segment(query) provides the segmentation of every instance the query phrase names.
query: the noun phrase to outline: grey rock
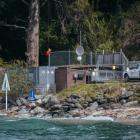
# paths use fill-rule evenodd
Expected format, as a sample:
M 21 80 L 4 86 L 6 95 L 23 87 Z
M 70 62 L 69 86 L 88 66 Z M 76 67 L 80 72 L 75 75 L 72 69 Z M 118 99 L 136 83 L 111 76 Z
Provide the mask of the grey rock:
M 23 105 L 27 105 L 28 103 L 28 101 L 24 98 L 20 98 L 20 100 Z
M 70 107 L 68 106 L 63 105 L 62 108 L 63 106 L 63 111 L 66 112 L 70 111 Z
M 31 109 L 31 113 L 36 114 L 45 112 L 46 111 L 42 108 L 37 106 L 37 107 L 32 110 Z
M 78 100 L 76 99 L 72 99 L 72 103 L 74 104 L 78 103 Z
M 81 113 L 79 109 L 76 109 L 69 112 L 69 114 L 73 116 L 71 117 L 80 117 L 81 115 Z
M 121 98 L 119 99 L 127 99 L 135 94 L 134 93 L 133 91 L 127 91 L 119 97 Z
M 44 117 L 44 113 L 39 113 L 35 116 L 38 118 L 40 118 Z
M 20 106 L 23 104 L 21 102 L 20 99 L 17 99 L 16 102 L 17 105 Z
M 6 109 L 5 108 L 5 103 L 1 103 L 0 106 L 0 110 Z
M 96 110 L 98 108 L 98 104 L 99 103 L 95 102 L 94 103 L 93 102 L 89 108 L 91 111 Z
M 105 98 L 100 98 L 97 100 L 98 104 L 106 104 L 107 103 L 107 99 Z
M 19 109 L 19 107 L 18 106 L 14 106 L 13 108 L 12 106 L 10 110 L 13 112 L 14 111 L 18 111 Z
M 124 99 L 123 98 L 120 102 L 122 105 L 126 103 L 126 100 Z
M 133 106 L 138 104 L 138 101 L 133 101 L 129 102 L 123 105 L 126 107 L 128 107 Z
M 41 105 L 43 104 L 43 101 L 40 99 L 39 98 L 36 102 L 36 104 L 40 106 Z
M 64 112 L 60 110 L 56 110 L 58 111 L 54 111 L 50 112 L 51 116 L 54 118 L 56 118 L 64 116 Z
M 49 95 L 46 101 L 46 103 L 52 105 L 61 103 L 60 102 L 55 96 Z
M 107 98 L 107 103 L 117 103 L 119 101 L 119 97 L 117 96 L 113 96 L 115 97 L 107 97 L 106 100 Z
M 29 103 L 25 106 L 29 109 L 34 109 L 36 106 L 36 104 L 32 102 L 33 103 Z
M 20 109 L 18 113 L 21 114 L 28 114 L 30 112 L 25 108 L 21 108 L 23 109 Z
M 121 108 L 121 104 L 117 103 L 116 104 L 112 104 L 110 105 L 111 109 L 117 109 Z
M 60 104 L 56 104 L 54 105 L 49 109 L 52 111 L 58 110 L 62 110 L 62 105 Z
M 126 93 L 126 88 L 121 88 L 120 91 L 121 89 L 121 93 L 122 95 Z
M 71 98 L 67 98 L 66 101 L 68 103 L 72 103 L 72 99 Z
M 2 103 L 3 99 L 2 95 L 1 97 L 0 95 L 0 103 Z
M 70 94 L 70 98 L 74 99 L 78 99 L 81 98 L 77 95 L 72 94 L 71 96 Z
M 140 93 L 135 93 L 134 96 L 140 97 Z
M 75 106 L 77 108 L 82 109 L 83 108 L 80 103 L 76 103 Z
M 75 104 L 69 104 L 69 107 L 72 108 L 76 108 Z
M 48 100 L 49 97 L 46 98 L 46 97 L 42 99 L 42 103 L 45 104 L 47 104 Z
M 16 101 L 10 98 L 9 97 L 8 102 L 10 105 L 17 105 Z
M 88 96 L 87 95 L 85 99 L 88 103 L 92 103 L 93 102 L 91 98 Z
M 110 104 L 107 103 L 99 105 L 100 108 L 106 109 L 110 109 Z
M 57 112 L 53 112 L 51 113 L 53 118 L 58 118 L 59 117 L 59 113 Z
M 88 103 L 84 103 L 82 106 L 85 108 L 89 107 L 88 106 Z

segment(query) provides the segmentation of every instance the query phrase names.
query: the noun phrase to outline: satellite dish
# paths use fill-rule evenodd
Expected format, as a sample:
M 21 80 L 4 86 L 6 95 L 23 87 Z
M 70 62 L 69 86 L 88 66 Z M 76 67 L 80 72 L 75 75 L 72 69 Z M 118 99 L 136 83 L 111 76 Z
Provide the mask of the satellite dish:
M 84 53 L 84 48 L 82 46 L 78 46 L 76 49 L 76 53 L 78 56 L 82 56 Z

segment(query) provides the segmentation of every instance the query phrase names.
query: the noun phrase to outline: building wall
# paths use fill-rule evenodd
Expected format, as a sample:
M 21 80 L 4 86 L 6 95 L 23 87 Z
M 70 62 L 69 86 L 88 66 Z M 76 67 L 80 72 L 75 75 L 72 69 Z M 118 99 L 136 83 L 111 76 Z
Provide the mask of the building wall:
M 56 91 L 59 91 L 65 88 L 67 88 L 67 69 L 56 69 L 55 72 L 55 79 L 56 87 Z
M 58 68 L 57 70 L 56 68 L 55 78 L 56 86 L 56 90 L 57 92 L 62 90 L 66 88 L 68 88 L 74 85 L 82 83 L 86 83 L 86 71 L 76 70 L 77 69 L 63 68 Z M 77 78 L 74 78 L 74 75 L 77 74 Z M 84 78 L 79 77 L 81 76 Z
M 86 83 L 86 71 L 75 70 L 69 69 L 67 71 L 67 87 L 70 87 L 74 85 L 82 83 Z M 77 77 L 79 73 L 80 74 L 83 75 L 83 79 L 79 79 L 78 77 L 76 78 L 75 79 L 74 75 L 77 74 Z

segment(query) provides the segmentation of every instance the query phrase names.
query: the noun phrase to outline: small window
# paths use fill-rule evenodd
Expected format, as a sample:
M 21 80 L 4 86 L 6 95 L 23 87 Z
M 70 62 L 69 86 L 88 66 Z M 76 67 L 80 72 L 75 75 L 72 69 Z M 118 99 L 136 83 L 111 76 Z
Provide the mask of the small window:
M 84 78 L 84 72 L 78 72 L 73 75 L 73 80 L 83 80 Z
M 137 69 L 139 68 L 139 65 L 137 64 L 133 65 L 130 67 L 130 70 Z

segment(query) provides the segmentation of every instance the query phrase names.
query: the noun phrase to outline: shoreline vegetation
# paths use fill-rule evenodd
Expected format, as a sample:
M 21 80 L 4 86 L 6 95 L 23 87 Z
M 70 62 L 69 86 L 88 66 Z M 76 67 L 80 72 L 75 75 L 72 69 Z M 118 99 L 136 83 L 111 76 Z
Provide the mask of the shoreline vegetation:
M 74 122 L 77 120 L 81 122 L 96 121 L 100 120 L 101 121 L 111 121 L 132 124 L 136 124 L 140 125 L 140 82 L 129 83 L 125 83 L 115 82 L 113 83 L 91 84 L 87 84 L 76 85 L 71 88 L 64 90 L 61 92 L 54 95 L 53 94 L 44 96 L 42 95 L 36 95 L 37 100 L 33 102 L 29 102 L 26 97 L 22 96 L 23 97 L 15 97 L 8 95 L 8 111 L 6 112 L 4 111 L 5 103 L 4 96 L 0 98 L 0 116 L 4 116 L 14 118 L 40 118 L 45 119 L 52 122 L 60 122 L 63 120 L 67 122 Z

